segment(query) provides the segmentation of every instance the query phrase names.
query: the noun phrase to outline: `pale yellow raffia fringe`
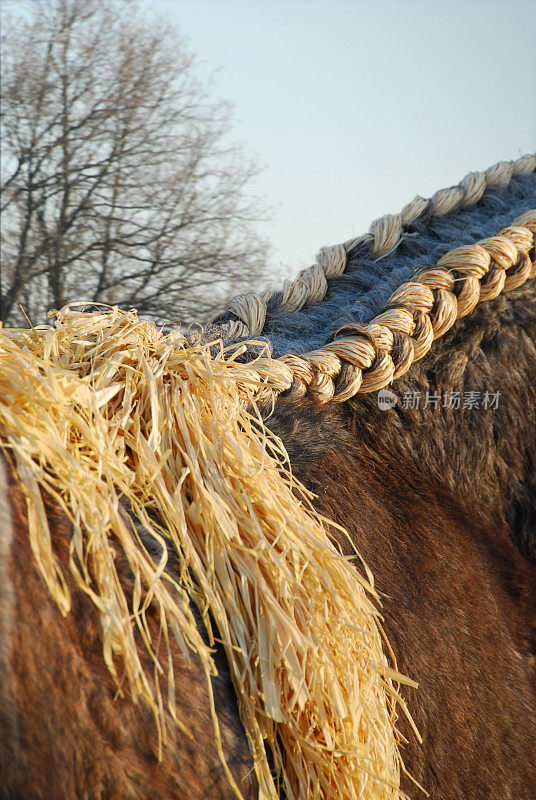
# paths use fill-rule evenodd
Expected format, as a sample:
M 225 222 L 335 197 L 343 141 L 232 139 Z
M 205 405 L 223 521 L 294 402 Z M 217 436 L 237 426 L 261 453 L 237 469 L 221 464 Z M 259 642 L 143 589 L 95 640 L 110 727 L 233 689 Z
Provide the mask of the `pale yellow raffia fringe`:
M 314 265 L 300 272 L 295 280 L 284 282 L 281 299 L 277 306 L 278 310 L 291 312 L 322 301 L 327 291 L 327 279 L 344 273 L 348 254 L 359 245 L 365 244 L 370 246 L 372 254 L 379 260 L 393 252 L 404 238 L 404 226 L 414 222 L 426 212 L 432 217 L 441 217 L 461 208 L 467 208 L 476 204 L 487 190 L 506 188 L 514 176 L 530 174 L 536 170 L 536 154 L 529 154 L 512 161 L 500 162 L 481 172 L 471 172 L 456 186 L 439 190 L 429 199 L 417 196 L 405 206 L 399 214 L 388 214 L 374 221 L 366 234 L 350 239 L 342 244 L 321 248 L 316 256 Z M 222 325 L 225 336 L 229 339 L 257 336 L 262 333 L 266 318 L 268 301 L 277 293 L 267 290 L 260 293 L 251 293 L 234 297 L 226 308 L 239 319 Z
M 206 675 L 218 746 L 222 755 L 210 681 L 215 669 L 211 651 L 202 640 L 189 604 L 197 601 L 213 643 L 209 611 L 225 648 L 253 754 L 262 797 L 275 800 L 282 785 L 290 800 L 398 799 L 401 762 L 395 725 L 399 681 L 415 685 L 400 676 L 384 656 L 377 597 L 368 570 L 341 556 L 331 542 L 325 521 L 314 512 L 305 489 L 293 478 L 282 443 L 267 432 L 254 403 L 264 390 L 264 377 L 250 365 L 239 364 L 220 346 L 192 346 L 178 335 L 163 336 L 153 324 L 116 308 L 87 314 L 67 307 L 58 314 L 54 328 L 0 331 L 0 420 L 6 449 L 12 452 L 28 505 L 30 540 L 39 568 L 63 615 L 70 611 L 70 594 L 53 550 L 40 489 L 52 495 L 73 522 L 70 573 L 101 612 L 105 662 L 118 684 L 153 707 L 161 740 L 166 741 L 166 709 L 175 715 L 174 676 L 168 637 L 173 635 L 183 653 L 195 652 Z M 147 534 L 163 545 L 165 538 L 179 556 L 180 574 L 173 578 L 165 572 L 166 551 L 154 562 L 124 512 L 125 507 L 146 526 Z M 114 558 L 115 549 L 122 549 L 136 579 L 131 605 L 118 579 Z M 140 635 L 157 668 L 146 674 L 136 641 Z M 157 611 L 159 653 L 145 616 L 148 605 Z M 273 750 L 274 772 L 270 772 L 265 746 Z M 241 791 L 227 772 L 238 797 Z
M 279 397 L 287 403 L 299 403 L 307 393 L 318 403 L 343 402 L 358 394 L 379 390 L 406 372 L 414 361 L 421 359 L 429 350 L 434 340 L 445 334 L 458 319 L 470 313 L 479 302 L 491 300 L 500 294 L 517 288 L 536 275 L 535 250 L 536 226 L 536 210 L 531 210 L 514 220 L 511 225 L 499 231 L 497 235 L 473 244 L 456 248 L 443 256 L 434 267 L 421 270 L 412 280 L 403 284 L 392 294 L 383 310 L 365 326 L 345 326 L 332 340 L 319 349 L 301 354 L 286 354 L 276 359 L 259 358 L 253 367 L 267 380 L 262 398 L 273 403 Z

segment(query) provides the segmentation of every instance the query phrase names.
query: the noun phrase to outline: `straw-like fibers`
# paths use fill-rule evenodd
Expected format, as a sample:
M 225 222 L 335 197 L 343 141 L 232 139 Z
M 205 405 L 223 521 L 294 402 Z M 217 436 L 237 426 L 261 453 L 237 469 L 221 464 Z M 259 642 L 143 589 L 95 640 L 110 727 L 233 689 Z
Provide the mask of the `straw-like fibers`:
M 383 651 L 378 604 L 369 570 L 342 557 L 330 540 L 327 521 L 315 514 L 305 489 L 293 478 L 283 445 L 264 426 L 254 400 L 262 396 L 262 381 L 250 366 L 233 361 L 233 352 L 213 343 L 193 345 L 177 334 L 163 335 L 153 324 L 116 308 L 84 313 L 70 306 L 58 313 L 54 326 L 30 330 L 0 330 L 0 422 L 5 446 L 12 452 L 28 508 L 30 541 L 39 568 L 63 615 L 70 611 L 70 595 L 53 550 L 40 488 L 54 497 L 73 522 L 70 572 L 102 614 L 104 661 L 119 686 L 128 685 L 134 699 L 143 698 L 154 710 L 160 741 L 166 742 L 164 702 L 174 715 L 174 676 L 166 655 L 153 675 L 144 672 L 139 652 L 140 633 L 145 647 L 157 659 L 145 612 L 149 604 L 158 609 L 163 642 L 172 633 L 184 653 L 196 652 L 205 670 L 212 710 L 211 676 L 216 671 L 210 650 L 198 630 L 191 603 L 198 604 L 212 644 L 211 614 L 226 652 L 254 759 L 262 798 L 276 798 L 281 786 L 290 800 L 317 798 L 336 800 L 399 798 L 400 757 L 395 723 L 399 681 L 410 683 L 389 666 Z M 128 602 L 116 572 L 113 553 L 121 547 L 136 579 L 133 599 Z M 123 510 L 126 506 L 160 544 L 162 558 L 155 564 Z M 165 569 L 167 541 L 179 554 L 180 574 L 173 578 Z M 272 772 L 265 752 L 268 746 L 274 755 Z M 216 743 L 220 737 L 213 709 Z

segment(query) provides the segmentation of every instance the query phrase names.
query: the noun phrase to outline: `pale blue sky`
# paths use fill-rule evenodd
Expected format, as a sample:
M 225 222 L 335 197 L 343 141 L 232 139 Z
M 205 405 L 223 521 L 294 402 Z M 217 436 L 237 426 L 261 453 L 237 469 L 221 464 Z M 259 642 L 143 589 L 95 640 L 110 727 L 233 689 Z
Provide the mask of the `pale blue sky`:
M 435 190 L 459 181 L 465 173 L 536 149 L 536 0 L 452 0 L 448 2 L 329 0 L 139 0 L 145 13 L 160 13 L 174 23 L 203 63 L 203 75 L 218 69 L 213 92 L 234 105 L 233 137 L 257 156 L 264 169 L 255 187 L 275 210 L 272 222 L 260 230 L 273 241 L 272 271 L 277 272 L 276 283 L 310 263 L 319 246 L 337 243 L 366 230 L 374 217 L 398 210 L 416 194 L 431 195 Z

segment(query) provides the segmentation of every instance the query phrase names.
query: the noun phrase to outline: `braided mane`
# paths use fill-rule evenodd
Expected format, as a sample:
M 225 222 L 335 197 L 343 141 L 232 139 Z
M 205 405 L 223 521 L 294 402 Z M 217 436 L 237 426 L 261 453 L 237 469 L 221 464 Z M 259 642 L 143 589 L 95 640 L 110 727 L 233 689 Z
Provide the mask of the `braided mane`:
M 369 233 L 338 246 L 320 250 L 316 264 L 301 273 L 295 281 L 285 283 L 282 291 L 238 296 L 232 300 L 226 313 L 213 321 L 230 340 L 258 337 L 266 338 L 275 359 L 261 358 L 256 362 L 258 371 L 267 378 L 266 398 L 277 396 L 294 403 L 307 394 L 322 404 L 330 401 L 343 402 L 358 393 L 378 390 L 406 372 L 414 361 L 424 357 L 435 339 L 443 335 L 457 319 L 471 313 L 477 304 L 519 287 L 536 272 L 533 260 L 536 229 L 536 155 L 530 155 L 513 162 L 501 162 L 482 173 L 470 173 L 458 186 L 438 192 L 429 200 L 417 197 L 397 215 L 388 215 L 373 223 Z

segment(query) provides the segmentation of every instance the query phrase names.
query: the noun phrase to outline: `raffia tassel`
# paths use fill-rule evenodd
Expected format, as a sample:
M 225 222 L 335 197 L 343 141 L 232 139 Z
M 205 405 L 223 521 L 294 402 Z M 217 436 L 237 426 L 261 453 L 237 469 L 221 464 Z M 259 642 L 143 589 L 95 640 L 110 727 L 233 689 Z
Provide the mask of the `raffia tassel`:
M 160 334 L 154 325 L 116 308 L 87 314 L 65 307 L 51 329 L 0 331 L 0 422 L 5 448 L 15 455 L 20 483 L 31 505 L 42 489 L 54 498 L 74 523 L 70 573 L 103 616 L 103 657 L 114 679 L 153 709 L 163 742 L 168 724 L 188 725 L 188 720 L 175 719 L 173 670 L 164 669 L 158 679 L 145 671 L 139 649 L 145 646 L 154 658 L 146 608 L 152 608 L 163 629 L 163 666 L 171 653 L 167 632 L 173 632 L 182 653 L 196 652 L 207 679 L 207 693 L 211 696 L 212 653 L 200 635 L 190 604 L 197 599 L 213 645 L 210 617 L 215 621 L 233 676 L 263 800 L 275 800 L 282 785 L 289 800 L 398 800 L 401 763 L 396 730 L 398 683 L 416 684 L 397 673 L 384 654 L 377 598 L 369 570 L 342 557 L 331 541 L 327 523 L 314 512 L 308 494 L 292 475 L 283 444 L 269 433 L 256 409 L 256 398 L 263 396 L 270 367 L 261 375 L 254 364 L 241 364 L 212 342 L 191 347 L 185 339 Z M 63 614 L 69 611 L 69 598 L 45 522 L 30 515 L 30 536 L 37 564 Z M 163 574 L 164 564 L 152 561 L 120 506 L 120 497 L 161 549 L 175 549 L 181 566 L 176 574 Z M 117 577 L 114 552 L 122 549 L 139 588 L 131 606 Z M 226 768 L 238 798 L 241 791 Z M 219 720 L 214 716 L 216 742 Z M 292 371 L 292 358 L 284 366 Z

